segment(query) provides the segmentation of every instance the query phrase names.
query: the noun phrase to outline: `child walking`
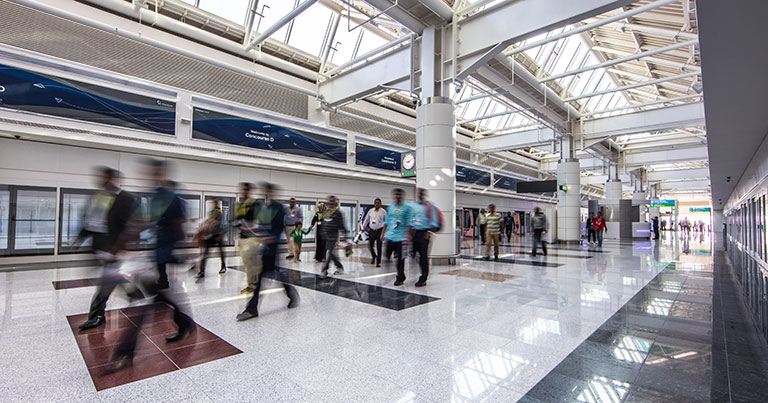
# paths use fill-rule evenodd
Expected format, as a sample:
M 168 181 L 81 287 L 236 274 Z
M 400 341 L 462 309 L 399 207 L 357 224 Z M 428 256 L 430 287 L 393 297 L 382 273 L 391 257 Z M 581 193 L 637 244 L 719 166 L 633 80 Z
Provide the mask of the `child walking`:
M 303 225 L 299 222 L 291 232 L 289 236 L 293 239 L 294 249 L 294 262 L 301 262 L 300 258 L 303 236 L 309 233 L 311 231 L 308 229 L 303 231 Z

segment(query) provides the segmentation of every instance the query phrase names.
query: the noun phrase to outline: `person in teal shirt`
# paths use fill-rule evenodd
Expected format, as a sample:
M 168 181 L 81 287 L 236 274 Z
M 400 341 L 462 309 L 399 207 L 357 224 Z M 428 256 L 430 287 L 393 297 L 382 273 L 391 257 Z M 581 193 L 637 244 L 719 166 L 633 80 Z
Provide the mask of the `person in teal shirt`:
M 394 285 L 398 286 L 403 284 L 405 279 L 404 267 L 405 263 L 405 259 L 403 255 L 402 246 L 403 241 L 410 239 L 411 234 L 412 212 L 411 206 L 403 202 L 404 190 L 397 188 L 392 192 L 395 203 L 391 204 L 387 209 L 387 217 L 383 228 L 381 238 L 387 240 L 387 257 L 393 250 L 397 263 L 397 276 Z
M 426 286 L 427 279 L 429 271 L 429 260 L 428 256 L 430 236 L 430 232 L 438 232 L 441 225 L 440 220 L 440 213 L 435 205 L 426 200 L 427 193 L 425 189 L 418 188 L 417 191 L 417 201 L 412 204 L 413 216 L 412 226 L 413 230 L 413 240 L 414 258 L 416 253 L 420 254 L 419 263 L 421 275 L 415 286 L 418 287 Z

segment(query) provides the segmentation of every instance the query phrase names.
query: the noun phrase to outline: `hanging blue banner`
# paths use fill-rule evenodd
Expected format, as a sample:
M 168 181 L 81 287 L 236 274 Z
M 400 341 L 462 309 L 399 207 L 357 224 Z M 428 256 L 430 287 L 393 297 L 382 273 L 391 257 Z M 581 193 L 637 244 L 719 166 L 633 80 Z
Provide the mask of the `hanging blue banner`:
M 494 182 L 493 187 L 496 188 L 508 190 L 513 191 L 517 191 L 517 180 L 510 177 L 498 175 L 494 175 Z
M 477 170 L 470 168 L 457 165 L 456 168 L 456 178 L 457 182 L 461 182 L 474 184 L 484 186 L 491 186 L 491 176 L 489 172 Z
M 0 64 L 0 107 L 44 114 L 48 115 L 147 131 L 168 135 L 175 135 L 175 102 L 155 98 L 48 75 L 32 72 Z
M 193 138 L 264 150 L 281 152 L 306 157 L 317 158 L 339 162 L 346 162 L 346 140 L 312 133 L 301 130 L 285 128 L 277 125 L 252 120 L 195 107 L 193 111 Z
M 399 171 L 401 168 L 401 153 L 396 151 L 389 150 L 363 144 L 356 144 L 356 164 L 359 165 L 389 170 Z

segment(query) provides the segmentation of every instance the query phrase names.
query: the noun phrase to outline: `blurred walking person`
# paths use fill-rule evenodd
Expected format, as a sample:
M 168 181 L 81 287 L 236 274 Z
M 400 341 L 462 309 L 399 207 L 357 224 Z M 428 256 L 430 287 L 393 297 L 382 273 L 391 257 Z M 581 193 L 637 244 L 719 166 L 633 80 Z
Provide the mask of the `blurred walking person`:
M 154 226 L 156 235 L 155 258 L 159 277 L 158 281 L 146 285 L 149 292 L 154 294 L 154 303 L 162 303 L 173 309 L 173 319 L 178 331 L 165 339 L 167 344 L 179 341 L 196 331 L 196 326 L 192 318 L 188 315 L 186 307 L 179 303 L 176 297 L 168 291 L 169 285 L 166 269 L 167 263 L 174 262 L 173 251 L 176 243 L 183 238 L 183 232 L 182 225 L 185 219 L 185 213 L 182 200 L 173 190 L 168 188 L 170 182 L 167 177 L 167 165 L 165 161 L 152 159 L 145 163 L 149 178 L 158 185 L 150 204 L 150 223 Z M 138 335 L 146 316 L 149 307 L 142 307 L 139 314 L 131 319 L 136 326 L 124 332 L 113 354 L 111 361 L 106 368 L 107 372 L 113 372 L 131 365 Z
M 328 270 L 332 260 L 336 268 L 334 275 L 344 274 L 344 268 L 335 250 L 340 239 L 340 232 L 342 241 L 346 239 L 346 230 L 342 214 L 338 207 L 338 199 L 334 196 L 329 196 L 327 203 L 326 210 L 321 216 L 322 224 L 321 228 L 323 237 L 325 244 L 325 261 L 321 270 L 321 278 L 326 278 L 328 275 Z
M 497 212 L 495 204 L 490 204 L 488 213 L 486 216 L 486 238 L 485 259 L 490 260 L 491 243 L 493 244 L 494 250 L 494 260 L 499 261 L 499 246 L 501 233 L 500 228 L 502 221 L 502 217 L 501 213 Z
M 376 264 L 376 268 L 381 266 L 382 248 L 382 231 L 385 225 L 387 217 L 387 211 L 382 208 L 380 199 L 376 198 L 374 202 L 374 207 L 368 210 L 363 222 L 363 229 L 368 231 L 369 250 L 372 257 L 371 264 Z M 374 245 L 376 248 L 374 251 Z
M 486 232 L 487 218 L 485 209 L 481 209 L 479 213 L 478 218 L 479 229 L 481 240 L 481 244 L 485 245 L 486 243 Z
M 511 243 L 511 239 L 514 228 L 514 220 L 511 212 L 507 212 L 505 218 L 504 217 L 505 227 L 505 231 L 508 244 L 510 241 Z
M 317 209 L 310 226 L 310 231 L 316 227 L 315 238 L 316 243 L 315 256 L 314 258 L 316 262 L 325 262 L 325 241 L 322 234 L 323 233 L 322 228 L 323 223 L 322 216 L 326 209 L 325 204 L 321 202 L 317 204 Z
M 207 258 L 210 248 L 218 246 L 220 258 L 220 267 L 219 274 L 226 273 L 226 260 L 223 248 L 223 237 L 224 233 L 223 218 L 223 213 L 220 205 L 221 201 L 217 196 L 211 200 L 213 207 L 209 213 L 207 218 L 202 227 L 200 233 L 201 241 L 203 244 L 203 250 L 199 264 L 198 271 L 195 278 L 201 278 L 205 276 L 205 270 Z
M 248 294 L 253 292 L 257 288 L 258 280 L 262 268 L 260 242 L 257 236 L 256 209 L 258 205 L 257 200 L 251 197 L 252 185 L 246 181 L 239 184 L 239 202 L 236 208 L 236 221 L 235 225 L 239 232 L 239 240 L 238 245 L 243 263 L 246 273 L 246 287 L 240 291 L 241 294 Z
M 411 239 L 412 233 L 412 210 L 411 206 L 403 202 L 404 190 L 397 188 L 392 191 L 394 202 L 388 206 L 385 224 L 382 229 L 380 237 L 387 240 L 386 250 L 389 257 L 393 252 L 396 260 L 397 274 L 394 286 L 402 286 L 406 278 L 404 269 L 405 261 L 405 257 L 403 254 L 403 242 Z
M 603 238 L 603 234 L 607 229 L 606 221 L 602 215 L 602 212 L 598 212 L 598 216 L 593 219 L 592 225 L 595 231 L 597 239 L 597 246 L 602 248 Z
M 417 191 L 417 201 L 412 205 L 413 213 L 412 225 L 413 227 L 413 243 L 414 253 L 420 254 L 419 263 L 421 275 L 415 286 L 420 287 L 426 286 L 429 273 L 429 244 L 431 236 L 431 232 L 437 232 L 441 229 L 443 221 L 442 214 L 436 206 L 430 202 L 426 200 L 427 190 L 420 188 Z
M 596 243 L 596 233 L 594 227 L 594 213 L 589 213 L 589 216 L 586 222 L 587 235 L 588 243 L 589 246 L 594 246 Z
M 303 213 L 300 207 L 296 205 L 296 201 L 294 197 L 289 200 L 289 204 L 285 209 L 285 233 L 286 237 L 288 254 L 285 259 L 289 260 L 294 259 L 295 255 L 294 249 L 295 251 L 294 241 L 290 234 L 299 224 L 303 224 Z
M 88 237 L 92 239 L 93 250 L 101 265 L 101 276 L 99 280 L 98 287 L 92 299 L 87 320 L 79 326 L 80 331 L 102 326 L 105 322 L 105 311 L 108 300 L 111 294 L 117 286 L 123 283 L 117 274 L 119 264 L 116 260 L 115 255 L 123 250 L 129 238 L 126 234 L 127 224 L 136 207 L 136 198 L 130 193 L 121 189 L 118 184 L 119 172 L 107 167 L 97 167 L 96 172 L 97 182 L 100 188 L 98 192 L 92 196 L 87 205 L 84 220 L 84 225 L 72 246 L 81 245 Z M 137 289 L 129 287 L 128 294 L 133 299 L 143 299 L 143 294 Z
M 542 236 L 546 231 L 547 226 L 547 222 L 546 217 L 540 208 L 536 206 L 535 210 L 535 214 L 532 220 L 532 224 L 534 232 L 533 242 L 533 246 L 531 254 L 534 258 L 537 254 L 538 245 L 541 244 L 542 251 L 544 256 L 547 256 L 546 246 Z
M 290 301 L 288 305 L 289 309 L 298 307 L 299 301 L 299 294 L 295 287 L 288 283 L 283 273 L 276 265 L 280 236 L 284 232 L 285 218 L 285 209 L 283 205 L 274 199 L 277 187 L 271 183 L 263 182 L 260 186 L 265 196 L 263 204 L 259 204 L 256 214 L 257 228 L 257 235 L 263 247 L 261 255 L 262 269 L 258 277 L 257 283 L 252 296 L 243 312 L 237 315 L 237 321 L 243 321 L 259 316 L 258 311 L 260 292 L 265 276 L 274 276 L 277 280 L 282 282 L 286 293 Z

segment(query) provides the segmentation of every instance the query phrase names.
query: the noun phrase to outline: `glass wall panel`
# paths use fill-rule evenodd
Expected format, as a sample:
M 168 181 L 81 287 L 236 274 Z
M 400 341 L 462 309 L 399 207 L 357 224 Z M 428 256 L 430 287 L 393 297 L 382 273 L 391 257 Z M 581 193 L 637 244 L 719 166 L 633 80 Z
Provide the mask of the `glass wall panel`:
M 342 204 L 340 208 L 343 216 L 346 229 L 346 237 L 350 238 L 354 238 L 357 231 L 357 220 L 358 222 L 357 205 L 355 204 Z
M 9 248 L 9 234 L 10 212 L 10 190 L 4 186 L 0 186 L 0 254 L 6 253 Z
M 73 250 L 69 246 L 76 240 L 78 235 L 84 224 L 85 211 L 89 200 L 96 191 L 86 190 L 76 190 L 62 189 L 61 194 L 60 224 L 59 243 L 59 253 L 82 252 L 90 249 L 92 243 L 92 239 L 88 237 L 78 248 Z
M 234 240 L 236 239 L 236 235 L 233 225 L 235 200 L 233 197 L 213 196 L 205 196 L 206 203 L 205 206 L 205 217 L 207 217 L 215 206 L 214 205 L 212 199 L 216 197 L 220 199 L 220 207 L 222 211 L 222 224 L 224 231 L 224 236 L 222 241 L 225 246 L 234 246 Z
M 22 188 L 16 190 L 16 199 L 13 207 L 14 215 L 14 241 L 13 250 L 21 252 L 53 252 L 56 215 L 56 191 L 52 190 Z
M 198 231 L 201 224 L 201 214 L 200 197 L 195 195 L 179 195 L 184 200 L 185 204 L 184 204 L 186 216 L 186 220 L 183 225 L 185 237 L 180 246 L 185 247 L 195 246 L 194 243 L 194 238 Z

